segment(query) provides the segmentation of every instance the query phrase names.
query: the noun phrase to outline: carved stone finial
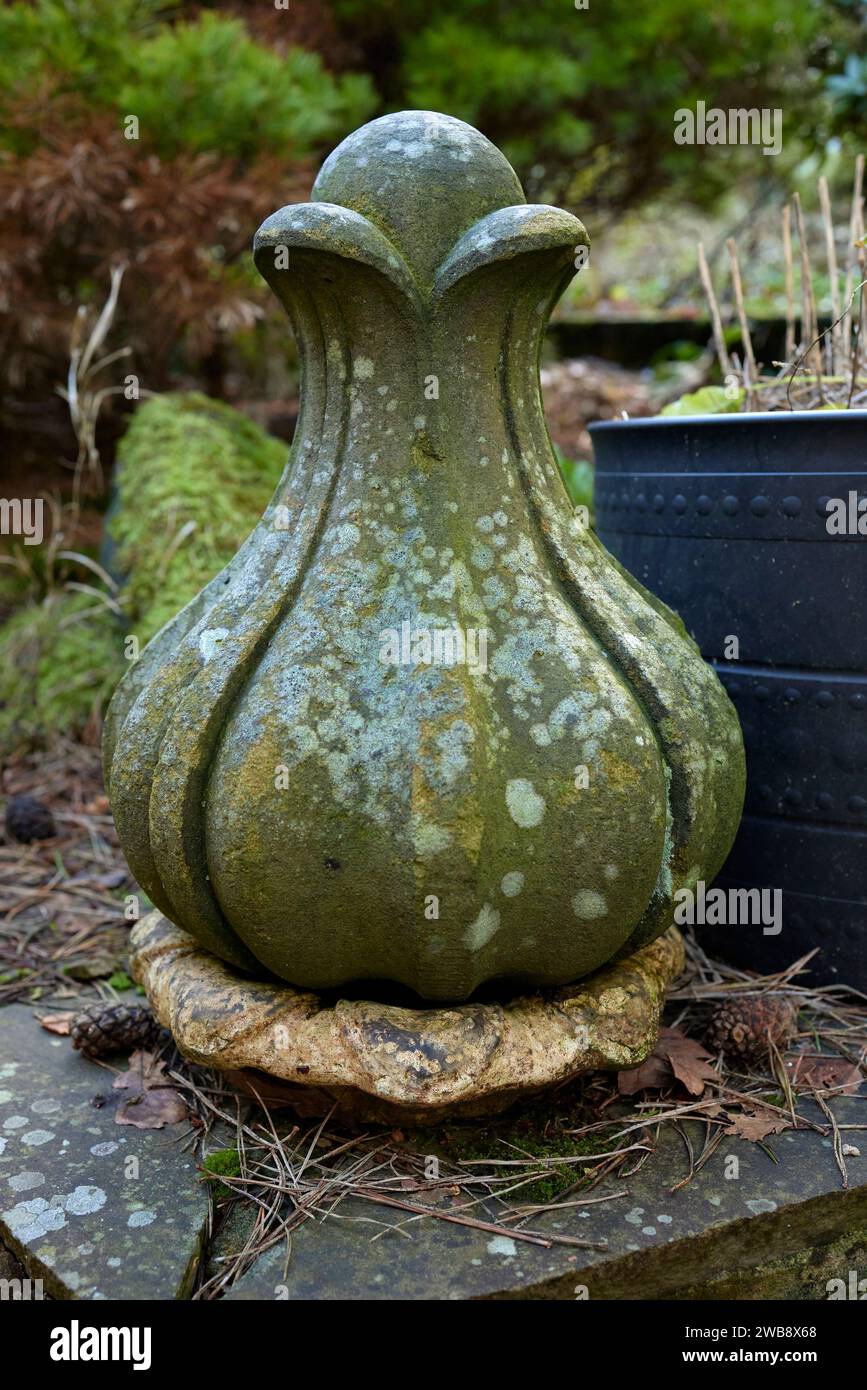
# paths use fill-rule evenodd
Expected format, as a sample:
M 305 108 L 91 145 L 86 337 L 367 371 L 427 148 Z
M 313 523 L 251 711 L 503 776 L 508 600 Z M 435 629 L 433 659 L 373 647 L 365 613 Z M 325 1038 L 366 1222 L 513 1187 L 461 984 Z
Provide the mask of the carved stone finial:
M 588 241 L 580 221 L 561 209 L 526 204 L 509 163 L 478 131 L 435 113 L 405 112 L 373 122 L 348 138 L 323 165 L 311 203 L 284 208 L 265 221 L 255 240 L 256 263 L 291 315 L 303 362 L 302 411 L 286 472 L 263 519 L 231 564 L 151 643 L 115 693 L 106 728 L 106 774 L 119 832 L 134 873 L 163 913 L 228 962 L 316 989 L 363 978 L 400 981 L 428 999 L 461 1000 L 486 980 L 502 977 L 544 984 L 569 982 L 654 939 L 670 924 L 674 891 L 715 875 L 731 844 L 743 800 L 743 752 L 735 711 L 676 617 L 632 580 L 573 517 L 553 456 L 539 398 L 538 357 L 547 317 Z
M 375 120 L 348 137 L 324 163 L 313 187 L 313 202 L 341 205 L 369 219 L 397 248 L 422 286 L 429 286 L 437 268 L 465 232 L 493 212 L 526 202 L 519 180 L 503 154 L 478 131 L 459 120 L 433 112 L 407 111 Z

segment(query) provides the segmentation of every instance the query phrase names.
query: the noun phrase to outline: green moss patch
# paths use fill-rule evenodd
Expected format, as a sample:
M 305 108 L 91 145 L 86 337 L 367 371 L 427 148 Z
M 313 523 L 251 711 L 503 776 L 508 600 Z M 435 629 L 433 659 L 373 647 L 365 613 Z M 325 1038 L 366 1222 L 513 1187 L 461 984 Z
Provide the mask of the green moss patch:
M 614 1141 L 595 1135 L 579 1138 L 568 1131 L 582 1126 L 587 1120 L 579 1105 L 572 1105 L 562 1098 L 558 1107 L 553 1107 L 550 1098 L 544 1098 L 518 1115 L 508 1115 L 486 1123 L 478 1121 L 442 1128 L 440 1146 L 444 1158 L 454 1163 L 470 1160 L 507 1160 L 538 1159 L 546 1169 L 545 1174 L 512 1194 L 509 1201 L 522 1204 L 555 1202 L 567 1189 L 580 1186 L 589 1179 L 583 1164 L 574 1161 L 584 1155 L 600 1155 L 615 1147 Z M 491 1168 L 491 1172 L 509 1173 L 516 1182 L 529 1173 L 530 1168 L 517 1167 L 512 1170 Z M 431 1142 L 419 1134 L 416 1147 L 423 1148 Z
M 239 1153 L 233 1149 L 215 1150 L 203 1159 L 204 1179 L 212 1184 L 212 1190 L 215 1200 L 223 1200 L 237 1195 L 219 1179 L 226 1176 L 233 1177 L 240 1176 L 241 1170 Z
M 0 754 L 41 743 L 55 735 L 77 735 L 100 714 L 125 668 L 124 638 L 134 633 L 141 647 L 227 563 L 255 525 L 279 480 L 288 449 L 238 411 L 198 393 L 175 393 L 150 398 L 139 406 L 118 449 L 115 498 L 108 530 L 112 566 L 120 582 L 121 619 L 96 598 L 59 587 L 40 602 L 17 607 L 0 629 Z
M 122 646 L 111 612 L 92 598 L 63 590 L 50 594 L 41 604 L 29 603 L 16 611 L 0 629 L 0 751 L 6 752 L 25 744 L 35 744 L 54 734 L 80 731 L 102 708 L 123 671 Z
M 124 582 L 124 602 L 132 616 L 132 627 L 142 646 L 228 562 L 252 529 L 273 493 L 286 460 L 286 444 L 271 437 L 238 411 L 198 393 L 174 393 L 151 398 L 140 405 L 118 448 L 116 479 L 118 503 L 109 526 L 109 537 L 115 548 L 114 563 Z

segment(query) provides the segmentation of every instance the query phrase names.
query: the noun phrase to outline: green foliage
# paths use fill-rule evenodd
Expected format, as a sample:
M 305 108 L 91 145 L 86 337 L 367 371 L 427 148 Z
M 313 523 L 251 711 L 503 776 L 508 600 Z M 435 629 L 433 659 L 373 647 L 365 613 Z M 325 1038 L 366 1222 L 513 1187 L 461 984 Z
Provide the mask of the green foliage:
M 718 386 L 706 386 L 694 392 L 688 393 L 665 406 L 660 413 L 664 416 L 690 416 L 729 413 L 740 413 L 743 393 L 732 394 L 725 388 Z
M 143 135 L 164 155 L 184 149 L 195 151 L 214 150 L 247 159 L 266 151 L 289 156 L 303 155 L 340 138 L 371 115 L 375 101 L 368 79 L 357 73 L 336 79 L 325 72 L 318 54 L 291 48 L 284 56 L 248 38 L 242 21 L 206 13 L 197 21 L 166 28 L 133 49 L 127 60 L 130 75 L 117 96 L 121 111 L 138 115 Z
M 587 75 L 581 57 L 545 43 L 507 42 L 500 27 L 481 27 L 447 14 L 408 43 L 406 54 L 409 105 L 446 111 L 475 125 L 490 121 L 500 124 L 511 120 L 519 103 L 529 102 L 533 122 L 545 121 L 548 127 L 547 142 L 576 153 L 588 149 L 593 139 L 590 123 L 570 115 L 569 107 L 586 91 Z M 511 136 L 509 153 L 521 164 L 533 156 L 533 138 Z
M 0 752 L 9 753 L 19 746 L 39 743 L 54 734 L 81 732 L 89 717 L 103 706 L 123 669 L 121 640 L 108 609 L 95 604 L 93 598 L 60 589 L 48 595 L 42 603 L 24 605 L 0 629 Z
M 166 5 L 160 0 L 36 0 L 35 4 L 19 2 L 0 8 L 0 89 L 6 101 L 0 101 L 0 130 L 6 143 L 17 147 L 28 140 L 20 131 L 14 136 L 2 120 L 2 106 L 15 95 L 45 86 L 60 94 L 76 93 L 101 105 L 112 98 L 127 69 L 127 60 L 140 35 L 149 31 Z M 38 123 L 30 134 L 38 134 Z
M 709 202 L 743 170 L 775 176 L 802 139 L 821 142 L 832 128 L 867 127 L 867 62 L 864 57 L 865 9 L 859 0 L 815 0 L 799 6 L 782 0 L 730 7 L 695 5 L 695 0 L 607 1 L 579 11 L 566 0 L 537 0 L 534 5 L 505 4 L 497 0 L 358 0 L 332 0 L 328 7 L 340 31 L 341 57 L 354 52 L 356 71 L 333 74 L 329 26 L 294 30 L 313 34 L 322 51 L 290 47 L 285 53 L 250 35 L 243 18 L 164 0 L 20 0 L 0 8 L 0 91 L 9 94 L 74 93 L 96 107 L 139 116 L 142 138 L 164 153 L 207 150 L 245 159 L 259 153 L 306 155 L 333 143 L 377 110 L 432 106 L 475 123 L 506 150 L 535 195 L 586 206 L 637 203 L 656 191 Z M 700 99 L 720 107 L 781 107 L 786 115 L 784 156 L 757 164 L 755 149 L 716 149 L 711 160 L 702 148 L 673 145 L 673 112 Z M 0 138 L 17 149 L 27 134 L 4 123 L 0 98 Z M 28 138 L 38 140 L 38 106 Z
M 587 507 L 590 513 L 592 526 L 593 517 L 594 468 L 590 461 L 581 459 L 574 460 L 566 456 L 558 446 L 554 443 L 553 450 L 571 501 L 575 506 L 582 505 Z
M 221 1176 L 238 1177 L 241 1171 L 239 1151 L 232 1149 L 212 1151 L 203 1158 L 204 1179 L 212 1184 L 212 1192 L 215 1200 L 222 1200 L 230 1198 L 236 1195 L 226 1184 L 219 1181 Z
M 160 0 L 39 0 L 36 5 L 17 3 L 0 10 L 0 88 L 8 100 L 43 84 L 54 95 L 81 95 L 93 109 L 114 109 L 119 126 L 126 115 L 138 116 L 142 142 L 165 156 L 206 150 L 243 159 L 269 152 L 296 159 L 335 142 L 372 114 L 376 101 L 368 78 L 361 74 L 332 77 L 317 54 L 293 47 L 283 54 L 250 38 L 241 19 L 204 12 L 192 22 L 170 25 L 160 21 L 166 8 Z M 0 140 L 18 150 L 27 148 L 39 134 L 38 110 L 30 132 L 3 121 L 3 103 L 0 99 Z
M 850 129 L 853 123 L 859 127 L 862 139 L 867 126 L 867 57 L 863 51 L 867 42 L 867 7 L 862 0 L 839 0 L 853 11 L 853 18 L 861 22 L 861 42 L 853 46 L 859 51 L 847 53 L 841 70 L 831 74 L 827 79 L 826 87 L 833 103 L 836 126 L 842 130 Z
M 229 561 L 261 515 L 279 479 L 286 457 L 286 445 L 266 434 L 244 415 L 199 393 L 158 395 L 140 404 L 118 448 L 116 480 L 120 502 L 109 524 L 109 536 L 116 547 L 115 564 L 125 581 L 124 594 L 134 628 L 142 645 Z
M 286 447 L 232 408 L 195 393 L 152 397 L 140 406 L 119 447 L 117 478 L 118 502 L 110 523 L 110 536 L 116 548 L 113 562 L 123 581 L 121 599 L 127 615 L 122 622 L 98 599 L 62 588 L 52 589 L 42 602 L 20 606 L 0 629 L 0 752 L 40 743 L 55 734 L 80 734 L 90 717 L 100 714 L 125 667 L 123 643 L 126 632 L 135 632 L 142 645 L 229 561 L 257 521 L 277 484 L 286 456 Z
M 499 0 L 445 0 L 433 7 L 423 0 L 332 0 L 332 8 L 347 37 L 358 43 L 388 105 L 432 107 L 470 120 L 504 148 L 529 186 L 530 195 L 577 205 L 624 206 L 659 190 L 709 202 L 744 168 L 766 175 L 776 173 L 749 148 L 716 149 L 712 160 L 701 147 L 676 146 L 673 141 L 673 113 L 700 100 L 718 107 L 780 107 L 785 111 L 787 140 L 794 141 L 799 126 L 815 135 L 816 110 L 825 97 L 820 62 L 828 56 L 829 33 L 848 33 L 851 27 L 830 1 L 793 6 L 789 0 L 765 0 L 759 5 L 721 6 L 697 5 L 694 0 L 658 0 L 639 6 L 632 0 L 609 0 L 578 11 L 565 0 L 538 0 L 532 5 L 504 4 Z M 652 257 L 655 229 L 647 228 L 647 251 Z

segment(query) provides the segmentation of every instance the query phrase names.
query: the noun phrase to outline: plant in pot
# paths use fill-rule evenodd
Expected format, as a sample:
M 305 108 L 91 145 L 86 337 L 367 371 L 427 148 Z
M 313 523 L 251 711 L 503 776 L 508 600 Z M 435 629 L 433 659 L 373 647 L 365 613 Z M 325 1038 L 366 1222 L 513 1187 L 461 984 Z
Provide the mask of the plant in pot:
M 744 731 L 748 770 L 745 812 L 739 835 L 717 882 L 727 896 L 706 916 L 704 939 L 712 949 L 741 965 L 773 971 L 810 952 L 809 979 L 867 988 L 867 364 L 865 356 L 863 157 L 859 157 L 841 265 L 826 181 L 819 181 L 821 221 L 829 285 L 830 326 L 820 332 L 803 212 L 797 195 L 781 219 L 787 310 L 785 361 L 766 371 L 753 355 L 736 248 L 728 242 L 733 297 L 743 353 L 729 356 L 721 315 L 701 246 L 698 255 L 724 384 L 687 395 L 657 418 L 600 423 L 591 427 L 596 459 L 596 512 L 599 537 L 628 570 L 679 613 L 736 704 Z M 794 287 L 799 280 L 801 302 L 796 316 Z M 793 221 L 797 242 L 797 271 L 792 252 Z

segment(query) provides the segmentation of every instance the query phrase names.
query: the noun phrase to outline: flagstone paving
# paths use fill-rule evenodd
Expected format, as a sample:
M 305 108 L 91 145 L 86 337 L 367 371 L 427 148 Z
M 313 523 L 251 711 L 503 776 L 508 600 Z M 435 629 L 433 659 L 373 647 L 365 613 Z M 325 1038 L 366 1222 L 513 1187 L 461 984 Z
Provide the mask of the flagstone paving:
M 128 1093 L 111 1089 L 115 1071 L 87 1060 L 72 1049 L 68 1038 L 54 1036 L 41 1028 L 29 1008 L 15 1004 L 0 1011 L 0 1240 L 22 1260 L 29 1275 L 42 1278 L 47 1294 L 62 1299 L 171 1299 L 185 1295 L 203 1240 L 208 1202 L 192 1156 L 182 1151 L 178 1141 L 180 1125 L 150 1131 L 115 1124 L 115 1111 Z M 114 1069 L 126 1069 L 119 1057 Z
M 847 1154 L 849 1188 L 844 1190 L 831 1139 L 812 1130 L 779 1133 L 760 1145 L 727 1138 L 687 1185 L 676 1188 L 690 1168 L 684 1141 L 667 1125 L 657 1150 L 637 1172 L 593 1189 L 594 1202 L 533 1218 L 511 1234 L 474 1229 L 441 1218 L 460 1214 L 461 1200 L 445 1197 L 426 1218 L 351 1198 L 340 1204 L 338 1218 L 307 1222 L 293 1233 L 290 1250 L 278 1245 L 259 1258 L 226 1295 L 230 1300 L 633 1299 L 824 1299 L 867 1278 L 867 1143 L 858 1130 L 843 1131 Z M 118 1126 L 114 1114 L 126 1092 L 112 1090 L 114 1072 L 73 1052 L 68 1041 L 43 1031 L 28 1008 L 16 1004 L 0 1011 L 0 1238 L 22 1262 L 28 1278 L 42 1278 L 46 1295 L 62 1299 L 172 1299 L 190 1297 L 207 1229 L 207 1199 L 192 1156 L 180 1149 L 181 1124 L 155 1132 Z M 236 1207 L 207 1251 L 208 1273 L 224 1268 L 216 1260 L 244 1245 L 249 1218 Z M 831 1104 L 840 1125 L 865 1123 L 864 1095 L 840 1097 Z M 600 1249 L 534 1244 L 521 1238 L 530 1231 L 604 1246 Z M 685 1124 L 696 1155 L 702 1150 L 703 1126 Z M 478 1221 L 496 1221 L 498 1213 L 479 1205 L 470 1214 Z M 423 1204 L 424 1194 L 407 1193 L 409 1203 Z

